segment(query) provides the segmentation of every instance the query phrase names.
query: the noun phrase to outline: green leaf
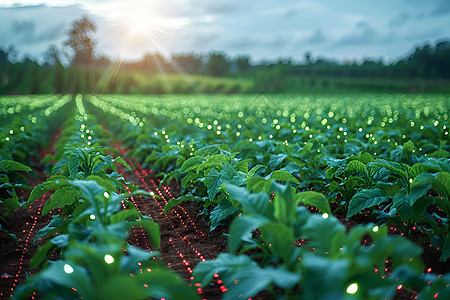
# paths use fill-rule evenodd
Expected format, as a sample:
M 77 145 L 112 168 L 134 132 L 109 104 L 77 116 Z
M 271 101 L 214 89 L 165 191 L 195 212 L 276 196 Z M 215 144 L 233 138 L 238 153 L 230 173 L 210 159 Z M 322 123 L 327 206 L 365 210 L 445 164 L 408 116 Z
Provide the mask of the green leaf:
M 51 162 L 55 160 L 54 156 L 53 156 L 49 154 L 47 155 L 41 160 L 41 164 L 46 164 Z
M 377 159 L 376 161 L 375 159 L 374 165 L 377 165 L 381 167 L 384 167 L 394 173 L 397 174 L 406 180 L 407 178 L 407 174 L 402 170 L 403 168 L 401 164 L 395 162 L 391 162 L 381 159 Z
M 27 171 L 31 172 L 32 170 L 31 168 L 20 163 L 15 161 L 9 160 L 1 160 L 0 163 L 0 172 L 4 172 L 21 171 Z
M 206 286 L 211 282 L 214 277 L 216 273 L 223 277 L 228 276 L 232 276 L 238 268 L 244 268 L 250 266 L 257 266 L 256 262 L 255 262 L 249 257 L 245 255 L 238 256 L 227 253 L 220 253 L 215 260 L 208 260 L 200 263 L 195 267 L 193 275 L 197 282 L 200 282 L 202 287 Z
M 210 202 L 213 202 L 222 185 L 223 182 L 221 178 L 221 173 L 217 170 L 214 168 L 210 168 L 206 173 L 206 179 L 205 181 Z
M 78 187 L 81 192 L 81 194 L 85 199 L 89 201 L 93 204 L 97 203 L 99 201 L 97 198 L 104 195 L 105 190 L 106 189 L 101 186 L 95 181 L 91 180 L 73 180 L 69 182 L 73 185 L 73 186 Z
M 182 196 L 178 198 L 174 198 L 170 199 L 166 205 L 165 205 L 163 210 L 162 213 L 164 213 L 176 206 L 183 202 L 187 201 L 198 200 L 198 197 L 191 195 L 185 195 L 187 196 Z
M 200 175 L 192 171 L 189 171 L 184 177 L 181 182 L 181 186 L 185 188 L 187 188 L 190 183 L 196 179 L 201 177 Z
M 389 200 L 387 196 L 383 190 L 376 188 L 371 190 L 365 189 L 361 190 L 361 191 L 354 195 L 350 201 L 346 218 L 349 218 L 358 213 L 362 210 L 368 208 L 378 205 Z
M 233 177 L 238 176 L 238 173 L 231 164 L 225 163 L 227 164 L 223 164 L 222 169 L 220 172 L 221 179 L 226 182 L 228 182 L 232 181 Z
M 65 186 L 57 190 L 52 196 L 46 203 L 42 211 L 43 216 L 44 215 L 53 210 L 60 207 L 63 207 L 71 205 L 77 201 L 80 196 L 79 192 L 73 188 L 69 186 Z
M 49 241 L 44 244 L 38 247 L 38 248 L 30 263 L 29 268 L 38 268 L 42 266 L 46 261 L 51 252 L 55 250 L 57 247 L 56 245 Z
M 420 163 L 416 163 L 410 168 L 409 173 L 410 178 L 415 178 L 419 175 L 424 172 L 427 172 L 432 173 L 441 171 L 440 168 L 436 167 L 434 167 Z
M 277 168 L 279 164 L 281 164 L 288 155 L 283 153 L 279 153 L 281 154 L 272 154 L 270 157 L 269 166 L 272 170 Z
M 273 206 L 269 197 L 266 193 L 262 193 L 250 194 L 247 189 L 243 187 L 239 187 L 231 184 L 227 184 L 226 187 L 230 200 L 239 202 L 243 209 L 246 215 L 260 215 L 269 218 L 273 218 L 274 213 Z
M 234 220 L 230 227 L 229 231 L 229 235 L 228 244 L 229 252 L 233 253 L 238 251 L 240 246 L 243 241 L 252 241 L 252 234 L 255 229 L 264 224 L 273 222 L 271 220 L 263 216 L 258 215 L 252 216 L 241 215 L 234 219 Z
M 77 153 L 71 153 L 69 157 L 68 158 L 68 164 L 70 178 L 71 177 L 75 179 L 80 165 L 79 157 Z
M 297 205 L 296 201 L 294 199 L 294 188 L 287 186 L 282 193 L 275 193 L 274 200 L 273 198 L 274 214 L 275 218 L 280 222 L 282 222 L 285 224 L 292 224 L 295 219 L 295 209 Z
M 295 200 L 297 204 L 301 203 L 305 205 L 309 205 L 314 207 L 318 209 L 323 213 L 326 213 L 331 214 L 331 209 L 329 204 L 325 196 L 321 193 L 316 192 L 312 191 L 305 191 L 307 192 L 303 192 L 295 194 Z
M 248 173 L 248 166 L 249 160 L 242 160 L 244 161 L 240 161 L 237 163 L 236 164 L 234 168 L 237 171 L 242 172 L 246 174 Z
M 35 243 L 38 239 L 43 238 L 49 234 L 57 231 L 61 232 L 65 232 L 65 227 L 66 229 L 69 221 L 62 218 L 57 217 L 53 217 L 50 222 L 50 223 L 40 230 L 38 232 L 35 237 L 34 241 Z
M 98 174 L 104 167 L 108 165 L 106 162 L 98 162 L 93 169 L 92 174 Z
M 252 192 L 256 192 L 264 190 L 266 188 L 264 188 L 265 186 L 269 181 L 261 177 L 255 176 L 247 179 L 247 189 Z
M 412 206 L 418 200 L 422 197 L 427 194 L 427 193 L 431 188 L 434 177 L 428 173 L 424 172 L 414 178 L 410 185 L 410 193 L 408 194 L 409 204 Z
M 226 277 L 224 281 L 229 290 L 223 295 L 223 300 L 246 299 L 255 296 L 262 291 L 267 289 L 273 283 L 285 289 L 288 289 L 294 286 L 301 278 L 300 274 L 292 273 L 284 269 L 271 267 L 266 268 L 262 268 L 256 265 L 252 265 L 248 266 L 243 266 L 237 269 L 232 278 Z
M 447 234 L 444 244 L 442 248 L 442 253 L 439 260 L 442 261 L 446 261 L 450 256 L 450 234 Z
M 56 163 L 53 167 L 51 173 L 51 175 L 54 175 L 61 171 L 62 168 L 67 164 L 68 164 L 68 157 L 64 157 Z
M 66 247 L 69 243 L 69 235 L 67 234 L 60 234 L 50 240 L 50 242 L 57 246 L 61 248 L 64 247 Z
M 448 151 L 442 150 L 438 150 L 426 155 L 430 158 L 450 158 L 450 153 Z
M 397 212 L 403 222 L 405 222 L 412 217 L 412 208 L 411 206 L 405 190 L 402 190 L 394 196 L 392 203 L 393 203 L 393 207 L 397 209 Z
M 301 262 L 305 270 L 302 287 L 303 287 L 300 299 L 341 299 L 340 295 L 343 295 L 349 280 L 348 277 L 351 273 L 351 261 L 343 259 L 335 259 L 333 260 L 328 257 L 320 256 L 314 256 L 309 254 L 302 257 Z M 364 299 L 364 295 L 362 298 L 357 295 L 356 299 Z M 348 299 L 343 296 L 342 299 Z
M 286 171 L 276 170 L 264 178 L 267 179 L 273 179 L 278 181 L 287 182 L 298 184 L 300 183 L 292 174 Z
M 366 164 L 374 161 L 374 159 L 372 155 L 370 153 L 366 152 L 365 153 L 359 154 L 357 155 L 356 159 L 360 161 L 364 164 Z
M 35 186 L 30 195 L 27 203 L 29 204 L 33 202 L 35 200 L 40 197 L 48 191 L 56 189 L 70 184 L 67 177 L 63 176 L 53 176 L 53 177 L 49 179 L 43 183 L 39 185 Z
M 432 184 L 436 191 L 442 195 L 447 201 L 450 201 L 450 174 L 445 172 L 440 172 L 437 177 L 436 180 L 434 180 Z
M 113 214 L 111 217 L 111 224 L 116 224 L 126 220 L 136 220 L 142 217 L 142 213 L 141 215 L 136 208 L 132 203 L 131 206 L 127 200 L 127 205 L 129 209 L 125 209 Z
M 427 197 L 422 197 L 424 198 L 421 198 L 412 205 L 412 209 L 411 216 L 412 221 L 417 222 L 423 215 L 430 206 L 434 205 L 435 201 L 434 200 Z
M 101 177 L 97 175 L 90 175 L 84 180 L 89 181 L 94 181 L 98 184 L 104 188 L 110 193 L 114 192 L 117 190 L 115 186 L 113 185 L 111 180 L 109 178 L 107 179 Z
M 310 153 L 313 146 L 313 143 L 309 142 L 300 150 L 299 154 L 302 155 L 307 154 L 305 153 Z
M 316 248 L 319 253 L 327 252 L 331 255 L 335 253 L 339 253 L 341 247 L 342 247 L 345 235 L 346 230 L 344 226 L 337 220 L 333 217 L 323 218 L 319 215 L 313 213 L 308 219 L 305 224 L 302 228 L 302 237 L 310 241 L 307 247 L 312 248 Z
M 194 170 L 201 164 L 206 161 L 206 158 L 202 156 L 194 156 L 185 161 L 182 165 L 180 169 L 180 172 L 188 172 Z
M 412 151 L 413 151 L 415 147 L 413 142 L 411 140 L 407 141 L 404 145 L 403 143 L 403 151 L 410 153 L 412 153 Z
M 346 172 L 357 171 L 362 174 L 365 174 L 366 172 L 366 166 L 361 162 L 357 160 L 353 160 L 349 162 L 346 169 Z
M 210 214 L 210 221 L 211 223 L 210 227 L 210 231 L 213 231 L 217 226 L 221 225 L 221 222 L 239 210 L 235 207 L 231 205 L 230 201 L 224 199 L 214 209 Z
M 403 156 L 403 150 L 401 146 L 397 146 L 399 147 L 395 149 L 390 152 L 390 160 L 394 162 L 400 162 L 402 160 Z
M 288 226 L 284 224 L 280 223 L 275 223 L 271 224 L 266 224 L 259 226 L 259 231 L 260 229 L 262 235 L 262 239 L 266 242 L 266 245 L 270 245 L 269 249 L 272 254 L 282 259 L 283 263 L 286 267 L 289 267 L 291 260 L 292 254 L 295 248 L 292 247 L 296 240 L 294 234 L 292 226 Z
M 143 218 L 137 221 L 133 222 L 133 226 L 142 226 L 147 233 L 153 246 L 156 248 L 160 248 L 160 229 L 159 224 L 155 223 L 151 218 L 147 216 L 143 216 Z
M 131 170 L 131 167 L 130 166 L 122 157 L 118 156 L 113 160 L 114 163 L 118 163 L 124 166 L 127 170 Z
M 19 208 L 21 207 L 18 202 L 19 200 L 15 191 L 16 190 L 13 190 L 13 194 L 11 198 L 6 199 L 3 203 L 3 205 L 6 210 L 6 211 L 13 212 Z

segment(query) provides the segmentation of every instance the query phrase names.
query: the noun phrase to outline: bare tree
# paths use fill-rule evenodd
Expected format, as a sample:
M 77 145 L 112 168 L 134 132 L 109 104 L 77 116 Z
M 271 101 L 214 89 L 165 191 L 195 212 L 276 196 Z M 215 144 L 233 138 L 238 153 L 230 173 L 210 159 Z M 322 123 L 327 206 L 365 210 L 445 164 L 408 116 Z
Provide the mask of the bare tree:
M 68 33 L 68 40 L 64 43 L 68 46 L 72 48 L 75 54 L 72 64 L 77 65 L 88 65 L 92 64 L 93 60 L 93 55 L 94 49 L 97 43 L 95 37 L 95 33 L 97 29 L 95 23 L 89 19 L 85 16 L 84 18 L 78 19 L 73 22 L 72 27 Z

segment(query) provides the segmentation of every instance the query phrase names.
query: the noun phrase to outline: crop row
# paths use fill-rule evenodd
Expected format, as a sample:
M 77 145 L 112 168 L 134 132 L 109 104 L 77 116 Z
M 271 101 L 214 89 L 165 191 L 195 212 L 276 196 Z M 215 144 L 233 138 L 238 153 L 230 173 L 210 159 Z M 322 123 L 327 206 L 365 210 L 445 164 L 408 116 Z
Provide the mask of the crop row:
M 305 297 L 328 296 L 314 294 L 318 288 L 309 290 L 310 282 L 307 276 L 293 276 L 289 285 L 289 273 L 275 275 L 271 281 L 258 276 L 266 273 L 258 267 L 276 265 L 284 271 L 293 263 L 284 254 L 302 261 L 304 249 L 312 250 L 315 258 L 325 253 L 324 265 L 331 266 L 334 258 L 341 262 L 344 257 L 330 255 L 331 227 L 341 228 L 336 224 L 314 231 L 311 225 L 305 232 L 296 222 L 307 222 L 308 218 L 294 208 L 300 203 L 312 206 L 321 211 L 325 220 L 332 214 L 348 225 L 357 217 L 357 223 L 372 224 L 364 229 L 354 229 L 361 232 L 358 240 L 375 228 L 405 236 L 422 246 L 434 248 L 443 263 L 450 256 L 449 227 L 449 184 L 448 103 L 447 97 L 411 98 L 390 96 L 382 97 L 365 96 L 358 99 L 293 99 L 284 100 L 261 95 L 259 97 L 236 100 L 228 98 L 201 99 L 184 97 L 173 98 L 163 97 L 147 99 L 137 96 L 127 101 L 121 96 L 88 96 L 87 101 L 97 108 L 106 122 L 138 161 L 160 171 L 166 181 L 176 180 L 182 187 L 182 196 L 169 202 L 165 211 L 185 201 L 196 201 L 209 218 L 211 229 L 230 224 L 229 248 L 231 253 L 248 254 L 254 260 L 245 260 L 246 256 L 219 258 L 212 262 L 200 264 L 196 270 L 205 276 L 204 284 L 223 268 L 224 276 L 230 284 L 235 279 L 242 284 L 231 284 L 230 291 L 225 297 L 233 298 L 247 291 L 243 297 L 251 297 L 274 286 L 285 289 L 288 296 L 301 291 Z M 424 268 L 412 263 L 423 250 L 419 250 L 401 264 L 401 270 L 414 266 L 408 276 L 392 275 L 393 283 L 376 283 L 375 278 L 367 279 L 368 285 L 358 294 L 377 299 L 408 287 L 415 293 L 422 290 L 424 294 L 441 295 L 449 290 L 437 291 L 446 284 L 436 283 L 431 290 L 424 284 L 431 278 L 414 273 L 423 270 L 430 271 L 430 267 Z M 245 207 L 250 198 L 263 197 L 260 193 L 275 196 L 273 202 L 275 215 L 270 216 L 270 208 Z M 364 275 L 350 272 L 340 286 L 336 277 L 330 278 L 335 293 L 343 293 L 352 285 L 350 277 L 364 281 Z M 288 251 L 296 241 L 307 240 L 309 245 L 322 235 L 328 238 L 326 245 L 298 248 L 295 255 Z M 410 244 L 400 251 L 402 242 L 382 241 L 399 246 L 397 250 L 385 248 L 382 256 L 387 264 L 392 264 L 393 251 L 407 255 L 406 249 L 418 249 Z M 362 269 L 366 271 L 375 265 L 376 278 L 388 276 L 393 270 L 369 260 Z M 248 270 L 256 261 L 260 263 L 250 281 L 264 281 L 256 290 L 248 290 Z M 312 264 L 300 264 L 295 274 L 319 274 Z M 332 246 L 341 251 L 350 248 L 343 237 Z M 266 229 L 262 233 L 262 214 L 273 227 L 273 231 Z M 376 238 L 372 237 L 373 245 L 360 246 L 364 253 L 376 248 Z M 275 232 L 286 232 L 285 242 L 275 240 Z M 348 258 L 347 267 L 358 263 L 351 261 L 362 254 L 353 254 Z M 280 188 L 274 193 L 274 181 L 291 187 Z M 232 196 L 236 188 L 247 197 Z M 384 285 L 385 289 L 377 296 L 375 291 Z M 207 263 L 210 268 L 208 272 L 203 270 Z M 277 281 L 278 275 L 287 280 Z M 282 223 L 278 228 L 275 221 Z M 276 243 L 282 244 L 270 249 Z
M 20 299 L 32 295 L 69 298 L 80 297 L 87 299 L 105 299 L 130 297 L 134 298 L 163 297 L 180 299 L 183 297 L 196 298 L 195 293 L 177 276 L 164 268 L 159 260 L 157 251 L 146 251 L 123 242 L 133 227 L 143 227 L 147 233 L 155 250 L 160 247 L 159 226 L 148 217 L 141 214 L 131 201 L 125 200 L 130 196 L 147 193 L 141 190 L 135 190 L 134 185 L 127 183 L 117 172 L 116 162 L 129 169 L 128 164 L 119 157 L 113 158 L 107 154 L 108 133 L 101 128 L 92 116 L 86 113 L 80 96 L 77 96 L 69 118 L 64 124 L 59 140 L 55 144 L 55 154 L 46 156 L 42 162 L 51 166 L 51 171 L 47 180 L 34 188 L 29 197 L 28 205 L 45 196 L 47 200 L 39 206 L 39 215 L 52 214 L 51 222 L 36 234 L 35 241 L 40 245 L 30 264 L 30 268 L 43 267 L 41 271 L 27 280 L 17 288 L 14 297 Z
M 64 125 L 53 156 L 47 156 L 42 162 L 49 165 L 52 177 L 34 189 L 29 199 L 30 203 L 51 191 L 55 192 L 42 208 L 42 213 L 55 214 L 48 226 L 41 230 L 37 237 L 45 240 L 32 262 L 32 266 L 48 266 L 22 286 L 18 295 L 24 296 L 35 290 L 56 295 L 95 298 L 110 296 L 115 281 L 126 282 L 137 291 L 135 297 L 181 298 L 192 290 L 157 263 L 156 253 L 145 252 L 123 242 L 132 225 L 143 226 L 149 234 L 154 248 L 158 248 L 159 237 L 154 223 L 139 212 L 132 202 L 127 202 L 124 195 L 135 188 L 121 177 L 114 163 L 126 164 L 120 157 L 113 159 L 108 153 L 116 152 L 109 145 L 119 143 L 127 155 L 146 168 L 151 168 L 162 183 L 179 183 L 180 197 L 170 200 L 163 210 L 167 213 L 185 201 L 195 201 L 206 217 L 212 232 L 220 227 L 228 228 L 228 252 L 198 264 L 193 276 L 203 288 L 218 277 L 223 284 L 224 299 L 255 297 L 261 293 L 277 298 L 333 298 L 386 299 L 402 293 L 410 297 L 446 299 L 450 294 L 450 279 L 445 266 L 450 254 L 449 224 L 450 212 L 450 148 L 448 141 L 448 96 L 365 95 L 350 97 L 315 96 L 299 98 L 262 95 L 255 96 L 151 96 L 77 96 L 72 103 L 74 111 Z M 159 271 L 177 284 L 173 289 L 154 279 Z M 138 262 L 149 264 L 148 269 L 158 271 L 142 278 Z M 61 259 L 54 263 L 46 262 L 56 248 Z M 33 114 L 19 111 L 10 115 L 23 118 Z M 88 267 L 95 262 L 101 265 L 98 274 Z M 432 257 L 424 266 L 421 256 Z M 65 98 L 61 98 L 52 111 L 56 111 Z M 97 284 L 85 286 L 89 279 Z

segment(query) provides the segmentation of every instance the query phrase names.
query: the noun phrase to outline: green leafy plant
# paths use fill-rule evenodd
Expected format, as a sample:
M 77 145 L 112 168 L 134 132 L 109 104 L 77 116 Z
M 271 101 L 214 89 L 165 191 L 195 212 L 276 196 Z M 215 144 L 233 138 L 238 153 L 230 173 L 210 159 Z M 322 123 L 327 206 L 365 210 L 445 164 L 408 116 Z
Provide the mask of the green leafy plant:
M 244 185 L 248 177 L 254 174 L 258 167 L 253 170 L 248 171 L 248 161 L 243 161 L 236 158 L 237 153 L 232 154 L 224 150 L 219 148 L 220 153 L 206 156 L 197 155 L 186 160 L 181 166 L 180 171 L 185 173 L 181 184 L 189 193 L 179 198 L 170 200 L 164 208 L 164 212 L 185 201 L 194 200 L 198 201 L 206 208 L 213 206 L 214 208 L 211 213 L 210 220 L 211 220 L 210 229 L 213 230 L 224 220 L 238 211 L 238 207 L 233 206 L 228 200 L 225 184 L 230 183 L 238 185 Z
M 22 189 L 29 190 L 28 182 L 24 176 L 19 172 L 32 172 L 31 168 L 15 161 L 9 160 L 0 160 L 0 204 L 4 211 L 0 216 L 0 230 L 7 233 L 16 244 L 18 239 L 15 235 L 11 234 L 7 230 L 12 220 L 14 212 L 21 207 L 19 201 L 16 191 L 16 189 Z
M 134 192 L 128 195 L 120 195 L 110 189 L 105 188 L 104 181 L 100 183 L 94 180 L 73 180 L 67 182 L 69 186 L 79 192 L 79 194 L 70 196 L 78 203 L 71 214 L 63 213 L 52 218 L 51 222 L 37 233 L 35 240 L 42 238 L 47 239 L 47 242 L 38 248 L 38 250 L 32 260 L 31 267 L 39 267 L 44 263 L 49 254 L 56 250 L 66 247 L 70 240 L 91 241 L 99 240 L 103 234 L 110 232 L 123 239 L 127 237 L 127 231 L 130 231 L 133 226 L 142 226 L 148 234 L 153 244 L 158 249 L 160 245 L 159 226 L 148 217 L 141 214 L 132 203 L 128 202 L 124 203 L 127 209 L 122 210 L 122 203 L 127 196 L 132 196 L 138 194 L 150 195 L 147 192 L 140 190 Z M 61 196 L 60 204 L 65 198 Z M 69 197 L 66 190 L 65 195 Z
M 194 276 L 204 286 L 208 284 L 216 273 L 220 276 L 228 290 L 224 295 L 224 299 L 233 299 L 253 297 L 263 290 L 268 291 L 278 297 L 293 299 L 299 296 L 306 299 L 320 299 L 329 297 L 344 298 L 356 293 L 355 297 L 367 299 L 382 299 L 393 296 L 398 285 L 404 283 L 405 287 L 409 286 L 406 277 L 396 276 L 403 270 L 407 270 L 409 275 L 419 279 L 423 266 L 419 257 L 422 252 L 421 248 L 404 238 L 397 236 L 387 236 L 387 227 L 379 227 L 372 224 L 354 226 L 349 232 L 340 222 L 327 214 L 321 215 L 309 213 L 305 207 L 297 205 L 299 199 L 305 199 L 301 193 L 295 195 L 293 188 L 274 185 L 275 198 L 270 199 L 266 193 L 251 194 L 244 188 L 230 187 L 231 197 L 243 205 L 243 214 L 234 219 L 229 232 L 229 254 L 221 254 L 214 260 L 200 263 L 194 270 Z M 392 275 L 379 270 L 383 269 L 387 260 L 390 260 Z M 371 243 L 361 244 L 364 239 Z M 298 241 L 305 241 L 300 247 Z
M 49 262 L 45 268 L 37 274 L 32 276 L 17 289 L 13 297 L 17 299 L 25 299 L 33 292 L 37 292 L 46 298 L 73 299 L 81 297 L 85 299 L 123 299 L 127 298 L 136 299 L 161 298 L 172 299 L 198 299 L 196 291 L 186 285 L 180 277 L 167 269 L 156 257 L 160 253 L 146 251 L 124 243 L 116 234 L 108 230 L 102 230 L 96 242 L 92 242 L 76 240 L 70 240 L 60 260 Z

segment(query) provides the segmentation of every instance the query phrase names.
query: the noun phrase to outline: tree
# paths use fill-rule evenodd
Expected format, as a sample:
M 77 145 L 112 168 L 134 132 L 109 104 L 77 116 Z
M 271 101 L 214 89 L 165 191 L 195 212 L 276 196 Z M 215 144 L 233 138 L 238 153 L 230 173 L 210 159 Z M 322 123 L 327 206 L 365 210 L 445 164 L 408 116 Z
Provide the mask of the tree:
M 64 43 L 73 49 L 75 55 L 72 64 L 84 66 L 89 65 L 93 63 L 93 57 L 94 49 L 97 43 L 95 37 L 95 33 L 97 29 L 96 25 L 89 19 L 86 16 L 82 18 L 74 21 L 71 28 L 68 33 L 68 40 Z
M 44 54 L 44 59 L 45 65 L 49 66 L 53 66 L 56 64 L 60 63 L 59 55 L 60 57 L 59 51 L 56 46 L 55 44 L 50 44 L 52 45 L 49 45 L 45 53 Z
M 250 67 L 250 57 L 248 56 L 238 56 L 236 59 L 236 63 L 238 71 L 241 72 L 245 72 L 249 71 Z
M 214 52 L 209 54 L 208 62 L 206 68 L 209 75 L 216 76 L 220 76 L 224 75 L 228 72 L 230 67 L 230 63 L 225 56 L 225 54 L 221 52 Z

